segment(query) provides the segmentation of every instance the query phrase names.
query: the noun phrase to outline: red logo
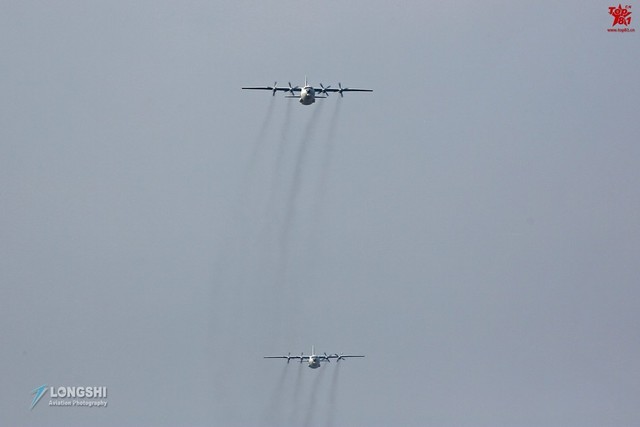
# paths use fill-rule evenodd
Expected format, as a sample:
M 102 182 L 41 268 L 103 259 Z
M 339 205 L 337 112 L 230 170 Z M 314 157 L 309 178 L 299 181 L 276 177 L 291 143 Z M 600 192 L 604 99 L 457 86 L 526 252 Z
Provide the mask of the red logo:
M 617 8 L 616 6 L 609 7 L 609 13 L 614 19 L 612 26 L 613 27 L 619 24 L 626 26 L 630 25 L 631 21 L 631 5 L 625 5 L 623 8 L 620 3 Z

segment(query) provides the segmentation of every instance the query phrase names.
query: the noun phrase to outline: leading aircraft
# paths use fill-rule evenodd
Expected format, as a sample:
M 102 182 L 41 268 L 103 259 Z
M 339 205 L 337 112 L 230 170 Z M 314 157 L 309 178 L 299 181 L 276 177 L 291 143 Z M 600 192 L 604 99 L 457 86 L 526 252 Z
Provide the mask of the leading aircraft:
M 300 356 L 292 356 L 290 352 L 285 356 L 266 356 L 263 358 L 270 359 L 286 359 L 288 364 L 291 359 L 298 360 L 302 363 L 306 361 L 309 368 L 315 369 L 320 367 L 322 362 L 329 362 L 333 359 L 337 359 L 337 362 L 344 360 L 348 358 L 362 358 L 366 356 L 360 355 L 329 354 L 325 353 L 322 355 L 316 355 L 313 345 L 312 347 L 311 355 L 306 356 L 302 352 Z
M 242 87 L 242 89 L 249 90 L 267 90 L 272 91 L 272 97 L 279 91 L 291 93 L 286 98 L 298 98 L 300 103 L 304 105 L 310 105 L 314 103 L 317 98 L 327 98 L 329 93 L 339 93 L 342 98 L 344 92 L 374 92 L 370 89 L 343 88 L 340 82 L 338 84 L 338 88 L 333 88 L 329 85 L 325 87 L 322 83 L 319 84 L 321 88 L 315 88 L 308 84 L 306 77 L 305 78 L 305 82 L 302 88 L 298 86 L 293 87 L 289 81 L 287 86 L 282 86 L 278 87 L 276 81 L 273 86 Z M 299 92 L 299 96 L 295 94 Z

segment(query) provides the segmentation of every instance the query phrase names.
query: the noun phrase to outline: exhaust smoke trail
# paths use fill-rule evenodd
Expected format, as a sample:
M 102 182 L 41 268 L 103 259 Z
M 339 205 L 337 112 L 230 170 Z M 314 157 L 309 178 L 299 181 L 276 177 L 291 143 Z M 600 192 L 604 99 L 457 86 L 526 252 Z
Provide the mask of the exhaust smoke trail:
M 327 420 L 327 427 L 333 427 L 335 422 L 335 416 L 337 399 L 338 383 L 340 367 L 339 369 L 340 363 L 336 363 L 332 377 L 330 386 L 329 391 L 328 403 Z
M 275 163 L 270 182 L 265 214 L 264 233 L 270 243 L 272 233 L 277 235 L 277 225 L 279 221 L 279 209 L 277 209 L 277 197 L 283 181 L 283 166 L 287 148 L 291 133 L 291 127 L 290 118 L 294 103 L 287 99 L 285 105 L 285 110 L 284 117 L 279 134 L 279 140 L 277 145 Z M 275 312 L 273 315 L 277 333 L 275 340 L 282 343 L 284 337 L 282 332 L 286 330 L 286 306 L 284 297 L 285 295 L 285 279 L 282 266 L 284 262 L 281 251 L 272 251 L 271 256 L 275 257 L 273 264 L 275 268 L 274 276 L 272 277 L 274 290 L 274 300 L 278 302 L 274 308 Z
M 292 102 L 286 102 L 285 115 L 280 134 L 280 139 L 276 154 L 276 160 L 274 173 L 271 182 L 267 208 L 267 214 L 270 215 L 274 211 L 273 207 L 275 204 L 275 200 L 277 193 L 278 184 L 282 179 L 283 161 L 285 156 L 286 148 L 289 138 L 290 128 L 291 130 L 290 119 L 292 106 Z
M 253 143 L 252 150 L 250 156 L 247 170 L 246 170 L 243 182 L 244 184 L 243 188 L 247 188 L 249 185 L 249 177 L 251 172 L 254 171 L 261 149 L 266 139 L 265 136 L 273 114 L 274 106 L 274 97 L 271 97 L 266 114 L 260 127 L 257 135 Z
M 281 415 L 283 411 L 284 386 L 289 369 L 289 365 L 284 365 L 283 369 L 279 377 L 275 387 L 272 393 L 272 396 L 266 411 L 265 419 L 269 422 L 269 425 L 277 425 L 282 423 Z
M 253 182 L 255 178 L 257 166 L 263 147 L 267 141 L 267 133 L 274 109 L 274 101 L 271 99 L 264 117 L 258 132 L 252 144 L 250 156 L 242 177 L 241 186 L 239 191 L 234 214 L 235 221 L 242 219 L 247 213 L 247 206 L 250 198 Z
M 318 103 L 310 113 L 298 143 L 298 149 L 294 157 L 293 174 L 288 192 L 285 196 L 283 218 L 277 237 L 279 250 L 276 252 L 275 279 L 280 292 L 284 292 L 287 285 L 287 277 L 290 261 L 290 236 L 295 223 L 295 212 L 300 189 L 308 145 L 313 141 L 318 118 L 322 110 L 322 103 Z M 296 311 L 299 291 L 297 286 L 292 286 L 287 292 L 293 311 L 289 310 L 289 316 L 298 316 Z M 289 338 L 299 337 L 299 323 L 288 323 L 280 316 L 279 322 L 287 323 L 287 330 L 293 335 Z M 284 158 L 284 149 L 279 158 Z M 280 165 L 279 170 L 285 169 Z
M 312 386 L 308 408 L 305 419 L 304 426 L 308 427 L 311 425 L 317 404 L 317 400 L 318 390 L 321 384 L 322 379 L 324 371 L 326 370 L 326 366 L 319 368 L 320 371 L 314 379 Z
M 243 281 L 245 274 L 238 272 L 244 270 L 237 265 L 238 254 L 246 250 L 245 245 L 251 233 L 249 225 L 252 219 L 248 217 L 251 200 L 251 190 L 256 177 L 256 166 L 259 162 L 262 150 L 266 141 L 273 115 L 275 103 L 272 98 L 269 103 L 256 136 L 252 143 L 249 157 L 241 176 L 235 199 L 230 207 L 229 227 L 221 234 L 221 243 L 213 260 L 218 276 L 223 278 L 227 282 L 233 282 L 236 286 Z M 229 304 L 236 296 L 225 292 L 225 287 L 212 287 L 210 297 L 215 301 L 226 300 Z M 223 321 L 212 321 L 210 334 L 217 329 L 217 325 L 223 325 Z M 212 318 L 217 317 L 212 313 Z
M 335 141 L 337 127 L 337 123 L 339 116 L 342 102 L 339 99 L 329 121 L 329 131 L 324 149 L 324 155 L 320 174 L 318 192 L 318 198 L 316 202 L 316 209 L 314 209 L 316 216 L 316 222 L 317 224 L 322 213 L 322 208 L 324 205 L 324 201 L 326 193 L 327 181 L 331 163 Z
M 296 424 L 296 420 L 298 417 L 299 408 L 300 404 L 300 391 L 302 380 L 303 368 L 303 364 L 300 362 L 293 392 L 292 404 L 293 404 L 289 419 L 289 425 L 293 425 Z
M 291 189 L 288 195 L 286 206 L 285 215 L 280 242 L 281 248 L 285 254 L 288 245 L 289 233 L 294 225 L 296 205 L 297 200 L 301 186 L 302 173 L 305 160 L 305 156 L 309 143 L 314 139 L 316 126 L 314 126 L 322 110 L 322 102 L 313 111 L 306 124 L 301 138 L 299 142 L 299 146 L 294 166 L 294 174 L 292 178 Z
M 232 224 L 229 231 L 242 231 L 242 235 L 230 236 L 227 237 L 228 241 L 232 239 L 238 242 L 244 242 L 247 236 L 248 231 L 248 227 L 244 227 L 242 223 L 247 221 L 248 208 L 252 184 L 255 177 L 256 166 L 259 160 L 261 150 L 267 140 L 266 135 L 267 135 L 273 114 L 275 104 L 273 98 L 269 103 L 268 107 L 258 132 L 253 142 L 249 159 L 243 174 L 242 179 L 235 204 L 232 208 L 233 209 Z M 232 245 L 230 241 L 228 244 L 223 245 L 225 253 L 229 250 L 229 246 L 236 246 L 239 244 Z M 223 261 L 223 265 L 227 264 Z
M 283 178 L 283 165 L 289 138 L 290 131 L 291 129 L 290 118 L 292 106 L 292 102 L 286 102 L 285 114 L 280 133 L 280 139 L 278 143 L 276 154 L 275 164 L 270 184 L 266 208 L 265 217 L 269 219 L 266 223 L 267 231 L 278 222 L 278 217 L 275 206 L 279 188 L 282 184 Z
M 258 132 L 253 142 L 249 160 L 245 168 L 235 204 L 232 208 L 233 210 L 232 225 L 231 230 L 237 230 L 240 222 L 246 221 L 248 199 L 251 192 L 252 181 L 260 155 L 261 148 L 267 140 L 266 135 L 273 115 L 274 105 L 273 98 L 269 104 L 266 112 Z M 226 250 L 229 245 L 224 245 Z M 244 230 L 246 227 L 239 227 Z

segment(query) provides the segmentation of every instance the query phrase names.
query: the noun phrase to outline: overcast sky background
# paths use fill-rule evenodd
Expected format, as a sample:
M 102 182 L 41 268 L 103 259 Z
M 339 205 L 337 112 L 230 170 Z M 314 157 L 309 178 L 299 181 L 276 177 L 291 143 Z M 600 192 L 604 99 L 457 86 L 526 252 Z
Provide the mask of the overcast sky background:
M 1 2 L 0 11 L 0 425 L 363 426 L 624 426 L 640 424 L 640 184 L 638 34 L 610 34 L 609 2 L 544 2 L 299 1 L 118 2 Z M 30 412 L 31 390 L 45 383 L 56 386 L 107 385 L 109 406 L 102 409 L 48 407 L 46 397 Z M 241 85 L 302 84 L 305 74 L 311 83 L 373 88 L 373 93 L 334 95 L 309 107 L 267 92 L 240 91 Z M 364 358 L 312 370 L 261 356 L 308 352 L 313 344 L 318 352 L 366 354 Z M 633 1 L 632 26 L 637 29 L 637 3 Z

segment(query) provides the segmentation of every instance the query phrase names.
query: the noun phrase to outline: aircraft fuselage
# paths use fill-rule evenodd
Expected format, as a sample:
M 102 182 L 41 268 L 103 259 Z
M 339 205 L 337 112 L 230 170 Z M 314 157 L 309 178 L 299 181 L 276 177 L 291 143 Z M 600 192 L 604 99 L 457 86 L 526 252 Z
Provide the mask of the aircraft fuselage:
M 304 105 L 310 105 L 314 103 L 315 101 L 315 91 L 313 87 L 309 86 L 304 86 L 301 90 L 299 102 Z
M 315 369 L 320 367 L 320 359 L 316 356 L 311 356 L 309 357 L 308 366 L 310 368 Z

